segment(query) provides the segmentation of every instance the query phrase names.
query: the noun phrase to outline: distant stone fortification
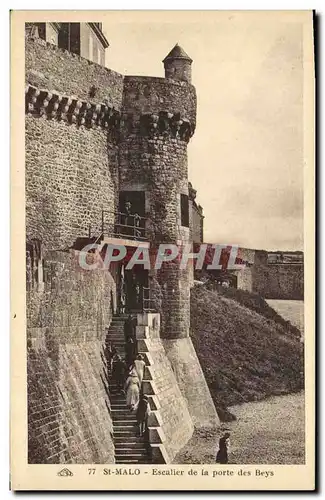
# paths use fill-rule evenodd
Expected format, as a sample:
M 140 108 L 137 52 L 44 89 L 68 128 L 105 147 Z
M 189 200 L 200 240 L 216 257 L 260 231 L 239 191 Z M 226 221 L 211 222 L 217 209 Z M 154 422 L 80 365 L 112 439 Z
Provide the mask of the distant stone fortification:
M 304 263 L 303 252 L 270 252 L 259 250 L 243 249 L 242 247 L 239 251 L 239 256 L 246 265 L 244 270 L 236 272 L 238 288 L 244 289 L 258 293 L 266 299 L 284 299 L 303 300 L 304 296 Z

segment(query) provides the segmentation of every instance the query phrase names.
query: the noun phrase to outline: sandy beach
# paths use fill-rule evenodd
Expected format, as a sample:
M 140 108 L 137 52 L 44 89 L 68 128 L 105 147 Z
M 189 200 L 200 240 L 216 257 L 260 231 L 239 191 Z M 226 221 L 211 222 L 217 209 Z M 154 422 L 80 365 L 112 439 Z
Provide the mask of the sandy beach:
M 230 463 L 295 464 L 304 463 L 304 393 L 299 393 L 270 398 L 260 402 L 253 402 L 229 408 L 237 417 L 236 421 L 227 426 L 231 431 L 231 446 Z
M 304 464 L 304 392 L 299 393 L 274 397 L 258 402 L 251 402 L 231 407 L 230 411 L 238 417 L 236 421 L 226 424 L 222 424 L 218 434 L 204 429 L 195 432 L 191 440 L 178 455 L 173 463 L 215 463 L 217 445 L 220 435 L 225 429 L 229 429 L 231 434 L 231 443 L 229 458 L 229 464 Z

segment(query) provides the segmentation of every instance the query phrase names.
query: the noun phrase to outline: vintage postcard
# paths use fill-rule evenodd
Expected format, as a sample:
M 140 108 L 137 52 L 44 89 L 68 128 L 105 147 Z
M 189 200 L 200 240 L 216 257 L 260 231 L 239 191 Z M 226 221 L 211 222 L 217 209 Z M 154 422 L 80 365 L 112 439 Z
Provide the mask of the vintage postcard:
M 11 15 L 12 260 L 11 411 L 11 486 L 12 490 L 311 490 L 315 488 L 314 176 L 315 102 L 313 11 L 15 11 Z

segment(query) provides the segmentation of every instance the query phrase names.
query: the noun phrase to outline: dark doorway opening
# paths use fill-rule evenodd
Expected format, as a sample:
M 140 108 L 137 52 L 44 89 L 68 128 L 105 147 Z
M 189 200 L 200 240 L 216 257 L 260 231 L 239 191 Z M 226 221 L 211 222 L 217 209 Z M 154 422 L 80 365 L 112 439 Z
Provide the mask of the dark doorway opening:
M 119 310 L 121 313 L 142 312 L 144 307 L 144 299 L 146 295 L 146 291 L 148 288 L 148 270 L 143 269 L 143 266 L 135 265 L 131 270 L 126 270 L 123 263 L 120 268 L 119 285 Z
M 132 270 L 125 270 L 125 280 L 126 302 L 126 311 L 128 312 L 143 311 L 143 306 L 144 288 L 148 288 L 148 271 L 144 270 L 142 266 L 134 266 Z
M 119 197 L 119 211 L 116 232 L 119 235 L 127 235 L 137 239 L 144 239 L 146 235 L 145 228 L 145 192 L 141 191 L 121 191 Z
M 143 218 L 145 215 L 145 191 L 121 191 L 119 197 L 119 211 L 124 214 L 127 210 L 128 206 L 131 214 L 137 214 Z

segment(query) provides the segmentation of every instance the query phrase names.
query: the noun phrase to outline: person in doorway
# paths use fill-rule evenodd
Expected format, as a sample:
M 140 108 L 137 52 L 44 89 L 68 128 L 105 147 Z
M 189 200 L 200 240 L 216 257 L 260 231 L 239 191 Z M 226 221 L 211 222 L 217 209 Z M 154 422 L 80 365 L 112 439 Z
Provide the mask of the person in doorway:
M 135 368 L 132 368 L 128 375 L 127 379 L 124 386 L 124 389 L 126 393 L 126 403 L 128 408 L 132 411 L 138 408 L 140 393 L 140 383 Z
M 125 320 L 124 325 L 124 332 L 125 342 L 127 342 L 129 338 L 132 338 L 134 340 L 133 324 L 133 320 L 131 315 L 129 314 L 127 319 Z
M 135 305 L 137 310 L 141 310 L 142 308 L 142 288 L 139 283 L 136 283 L 135 288 L 135 299 L 136 303 Z
M 220 438 L 219 443 L 219 449 L 217 453 L 216 459 L 216 463 L 225 464 L 229 463 L 228 462 L 228 458 L 230 442 L 229 440 L 230 436 L 229 432 L 225 433 L 223 437 Z
M 144 370 L 146 365 L 141 354 L 138 354 L 134 362 L 134 366 L 136 370 L 140 383 L 140 387 L 141 387 L 144 374 Z
M 148 419 L 150 412 L 150 407 L 148 398 L 146 395 L 142 395 L 138 405 L 136 414 L 137 422 L 139 426 L 139 433 L 140 437 L 142 437 L 147 429 L 147 425 Z
M 116 355 L 116 356 L 113 361 L 112 372 L 112 379 L 116 384 L 116 389 L 119 394 L 122 391 L 125 380 L 126 371 L 126 367 L 125 363 L 119 355 Z
M 120 297 L 120 301 L 119 310 L 120 314 L 124 314 L 125 313 L 126 301 L 126 296 L 123 289 L 122 289 Z
M 122 234 L 126 234 L 126 235 L 134 233 L 133 232 L 132 227 L 134 218 L 132 215 L 132 205 L 130 201 L 126 200 L 124 206 L 123 212 L 121 215 L 121 222 L 122 226 L 121 230 Z
M 141 218 L 139 214 L 135 213 L 134 216 L 134 236 L 136 239 L 141 238 L 142 234 L 141 233 L 140 226 L 141 222 Z
M 125 344 L 125 358 L 126 364 L 128 368 L 132 365 L 135 359 L 137 352 L 137 350 L 136 343 L 132 337 L 130 337 Z

